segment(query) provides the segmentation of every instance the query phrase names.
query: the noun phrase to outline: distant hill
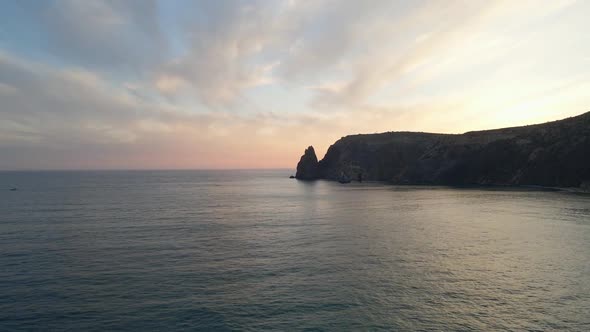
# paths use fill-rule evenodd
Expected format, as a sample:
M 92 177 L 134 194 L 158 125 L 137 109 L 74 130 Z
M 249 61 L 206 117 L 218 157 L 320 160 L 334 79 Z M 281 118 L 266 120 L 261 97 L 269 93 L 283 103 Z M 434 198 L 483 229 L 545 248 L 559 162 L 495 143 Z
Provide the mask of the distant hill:
M 331 146 L 322 160 L 318 161 L 312 146 L 308 148 L 297 167 L 297 178 L 306 180 L 319 179 L 337 180 L 343 177 L 358 179 L 390 182 L 396 184 L 467 185 L 531 185 L 565 187 L 582 187 L 590 185 L 590 112 L 578 116 L 542 124 L 491 130 L 469 132 L 462 134 L 439 134 L 415 132 L 391 132 L 376 134 L 351 135 L 341 138 Z

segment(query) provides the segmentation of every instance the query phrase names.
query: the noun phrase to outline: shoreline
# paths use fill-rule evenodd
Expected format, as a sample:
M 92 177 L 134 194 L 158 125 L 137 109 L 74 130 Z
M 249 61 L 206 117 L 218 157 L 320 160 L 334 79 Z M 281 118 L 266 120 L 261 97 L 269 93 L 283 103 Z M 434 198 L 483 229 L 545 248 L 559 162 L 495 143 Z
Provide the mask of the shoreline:
M 405 184 L 396 183 L 385 181 L 372 180 L 362 181 L 363 182 L 353 181 L 341 185 L 360 184 L 366 183 L 369 184 L 380 184 L 390 186 L 404 187 L 441 188 L 468 189 L 495 189 L 518 190 L 543 191 L 547 191 L 564 192 L 582 194 L 590 194 L 590 190 L 577 187 L 559 187 L 536 185 L 514 185 L 492 184 L 467 184 L 463 185 L 441 184 L 413 184 L 409 183 Z M 336 180 L 326 179 L 321 178 L 319 179 L 308 180 L 302 179 L 297 179 L 295 180 L 305 182 L 324 181 L 335 183 L 340 183 Z

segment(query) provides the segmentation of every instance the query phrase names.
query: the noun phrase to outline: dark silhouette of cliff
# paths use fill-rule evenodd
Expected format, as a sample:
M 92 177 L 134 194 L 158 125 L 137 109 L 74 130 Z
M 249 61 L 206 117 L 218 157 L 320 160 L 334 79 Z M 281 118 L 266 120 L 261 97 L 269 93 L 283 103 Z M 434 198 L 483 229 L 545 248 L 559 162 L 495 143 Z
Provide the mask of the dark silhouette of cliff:
M 331 146 L 322 160 L 314 163 L 315 153 L 308 155 L 308 149 L 298 165 L 298 178 L 338 180 L 344 174 L 353 179 L 384 181 L 399 184 L 468 185 L 532 185 L 562 187 L 584 187 L 590 182 L 590 112 L 578 116 L 542 124 L 491 130 L 469 132 L 462 134 L 440 134 L 413 132 L 390 132 L 378 134 L 354 135 L 343 137 Z

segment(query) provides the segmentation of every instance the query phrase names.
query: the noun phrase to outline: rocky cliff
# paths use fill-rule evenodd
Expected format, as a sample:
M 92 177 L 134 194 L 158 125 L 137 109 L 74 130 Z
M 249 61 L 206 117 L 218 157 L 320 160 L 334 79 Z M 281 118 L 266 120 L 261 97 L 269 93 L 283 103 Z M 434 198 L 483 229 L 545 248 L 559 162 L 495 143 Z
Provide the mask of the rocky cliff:
M 543 124 L 492 130 L 469 132 L 462 134 L 439 134 L 412 132 L 391 132 L 378 134 L 354 135 L 343 137 L 331 146 L 322 160 L 318 162 L 312 147 L 308 147 L 297 168 L 297 177 L 301 179 L 324 179 L 337 180 L 343 173 L 356 180 L 361 174 L 364 180 L 385 181 L 397 184 L 470 185 L 533 185 L 563 187 L 580 187 L 590 182 L 590 112 L 578 116 Z

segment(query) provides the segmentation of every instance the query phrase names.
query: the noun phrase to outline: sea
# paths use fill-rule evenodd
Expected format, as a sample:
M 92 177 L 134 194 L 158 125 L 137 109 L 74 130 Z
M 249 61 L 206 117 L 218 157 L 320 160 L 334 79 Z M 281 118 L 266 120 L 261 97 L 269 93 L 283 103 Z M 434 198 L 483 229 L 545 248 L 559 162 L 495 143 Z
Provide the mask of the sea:
M 590 331 L 590 196 L 568 192 L 512 188 L 468 188 L 396 186 L 379 183 L 304 182 L 288 178 L 293 170 L 192 171 L 84 171 L 0 172 L 0 331 L 376 331 Z

